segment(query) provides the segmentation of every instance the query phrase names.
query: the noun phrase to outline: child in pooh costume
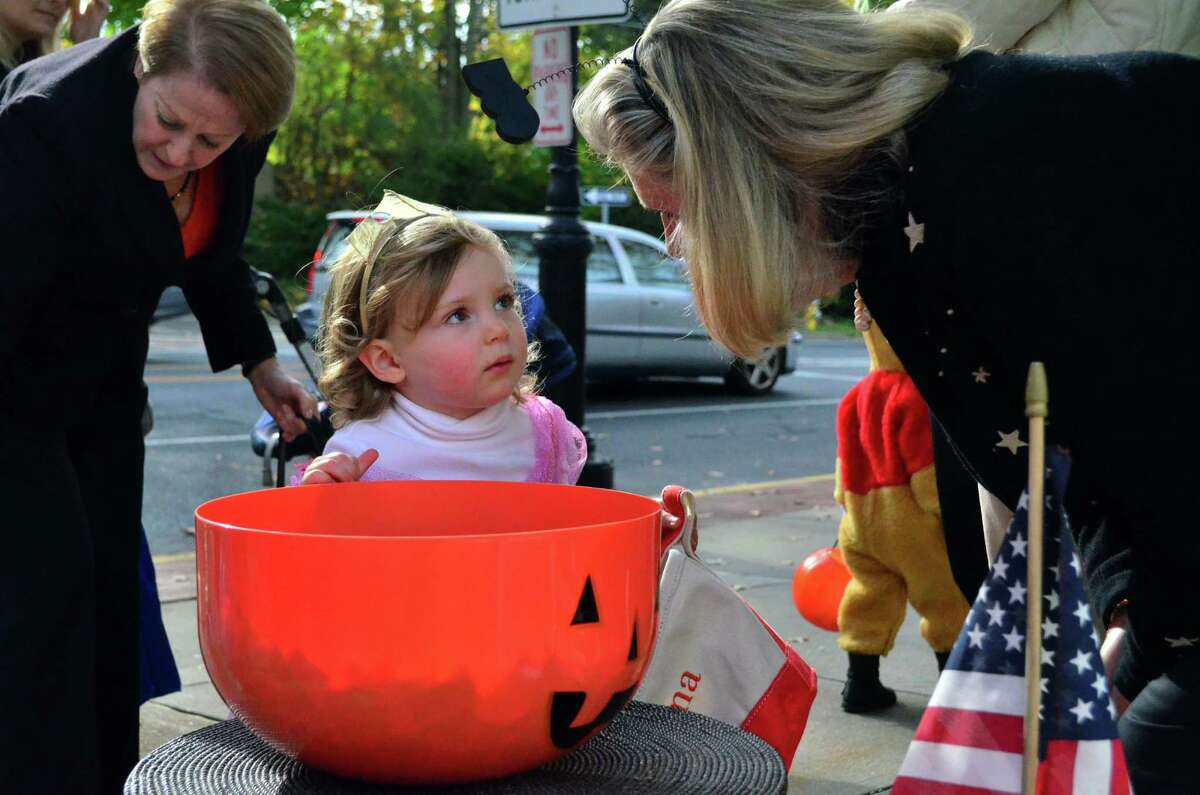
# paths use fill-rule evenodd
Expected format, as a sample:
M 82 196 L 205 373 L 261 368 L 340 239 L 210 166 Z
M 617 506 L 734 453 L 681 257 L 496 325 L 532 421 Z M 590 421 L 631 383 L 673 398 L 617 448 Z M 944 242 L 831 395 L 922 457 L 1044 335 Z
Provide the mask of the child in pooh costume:
M 837 419 L 838 451 L 835 497 L 845 510 L 837 540 L 852 578 L 839 605 L 839 646 L 849 654 L 849 668 L 841 702 L 846 712 L 859 713 L 883 709 L 895 703 L 896 695 L 879 680 L 879 658 L 890 651 L 903 621 L 908 600 L 922 617 L 919 631 L 935 652 L 941 671 L 970 608 L 951 575 L 945 544 L 933 462 L 932 438 L 928 409 L 912 381 L 856 293 L 855 325 L 864 335 L 871 362 L 870 373 L 847 393 L 840 404 Z

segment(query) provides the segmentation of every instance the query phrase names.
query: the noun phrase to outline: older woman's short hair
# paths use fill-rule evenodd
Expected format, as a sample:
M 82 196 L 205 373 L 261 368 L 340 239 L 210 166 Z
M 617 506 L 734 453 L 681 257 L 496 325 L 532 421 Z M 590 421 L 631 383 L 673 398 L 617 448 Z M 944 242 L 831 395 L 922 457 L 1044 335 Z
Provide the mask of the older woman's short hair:
M 142 69 L 148 78 L 192 70 L 218 91 L 228 96 L 239 112 L 248 139 L 259 138 L 281 126 L 290 111 L 294 95 L 296 64 L 291 34 L 283 18 L 263 0 L 150 0 L 144 8 L 138 47 Z

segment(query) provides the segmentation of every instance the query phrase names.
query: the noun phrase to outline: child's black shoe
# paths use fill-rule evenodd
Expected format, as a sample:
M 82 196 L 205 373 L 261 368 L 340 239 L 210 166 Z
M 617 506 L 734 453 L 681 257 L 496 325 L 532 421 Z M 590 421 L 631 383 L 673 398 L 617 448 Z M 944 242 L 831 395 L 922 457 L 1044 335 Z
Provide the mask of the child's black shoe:
M 864 655 L 849 652 L 849 664 L 847 680 L 842 692 L 842 707 L 845 712 L 855 714 L 871 712 L 885 709 L 895 704 L 897 700 L 894 690 L 883 686 L 879 679 L 879 657 L 875 655 Z

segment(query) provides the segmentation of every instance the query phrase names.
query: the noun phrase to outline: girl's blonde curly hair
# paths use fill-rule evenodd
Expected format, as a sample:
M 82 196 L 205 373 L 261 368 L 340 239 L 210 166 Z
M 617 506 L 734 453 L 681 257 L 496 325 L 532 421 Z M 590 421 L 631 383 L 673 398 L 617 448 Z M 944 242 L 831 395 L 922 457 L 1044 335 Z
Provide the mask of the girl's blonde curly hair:
M 417 331 L 432 315 L 457 266 L 470 247 L 478 247 L 496 256 L 511 275 L 511 259 L 503 242 L 494 232 L 448 212 L 379 221 L 370 216 L 361 223 L 379 223 L 382 227 L 366 252 L 351 244 L 330 270 L 331 284 L 326 296 L 318 346 L 323 369 L 318 385 L 330 407 L 334 426 L 376 417 L 389 405 L 396 387 L 377 379 L 358 358 L 369 342 L 387 336 L 394 322 L 411 332 Z M 535 391 L 534 377 L 526 371 L 514 390 L 513 398 L 521 401 Z M 536 360 L 537 345 L 530 342 L 526 365 Z

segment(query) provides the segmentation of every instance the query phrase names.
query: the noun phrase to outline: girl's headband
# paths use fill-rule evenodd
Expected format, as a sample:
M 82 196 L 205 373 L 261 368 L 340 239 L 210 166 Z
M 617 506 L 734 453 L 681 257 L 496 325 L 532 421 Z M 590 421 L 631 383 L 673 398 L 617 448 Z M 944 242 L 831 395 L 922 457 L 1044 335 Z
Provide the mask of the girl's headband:
M 385 191 L 384 197 L 373 211 L 358 224 L 347 239 L 348 244 L 364 261 L 359 293 L 360 337 L 367 338 L 367 302 L 372 271 L 382 249 L 390 239 L 390 235 L 400 227 L 424 217 L 453 215 L 450 211 L 440 206 L 421 202 L 391 191 Z

